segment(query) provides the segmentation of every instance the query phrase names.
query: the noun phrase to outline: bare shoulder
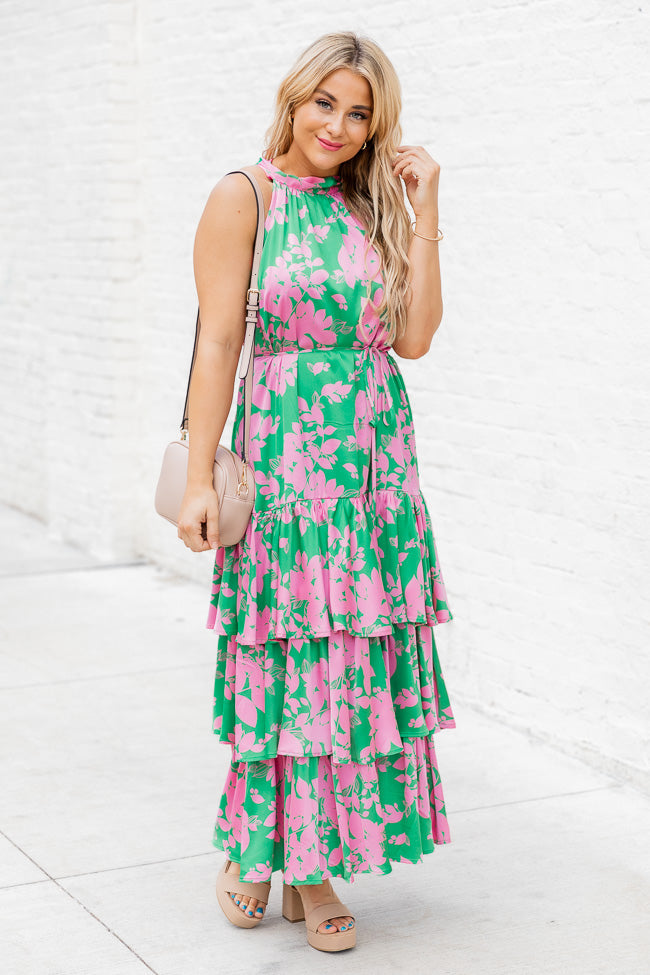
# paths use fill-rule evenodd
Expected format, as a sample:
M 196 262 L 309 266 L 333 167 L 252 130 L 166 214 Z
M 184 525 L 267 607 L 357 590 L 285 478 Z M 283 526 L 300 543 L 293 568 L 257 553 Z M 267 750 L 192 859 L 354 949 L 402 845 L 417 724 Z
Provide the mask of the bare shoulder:
M 253 164 L 239 167 L 254 177 L 261 191 L 264 204 L 264 208 L 265 214 L 268 213 L 272 194 L 273 184 L 264 169 L 258 164 Z M 237 173 L 231 175 L 237 176 Z M 243 179 L 242 182 L 248 182 Z M 252 192 L 248 195 L 252 196 Z
M 248 236 L 254 238 L 257 222 L 257 211 L 256 198 L 249 181 L 241 172 L 233 171 L 224 175 L 212 188 L 205 206 L 204 217 L 214 225 L 228 225 L 231 229 L 235 224 L 241 229 L 242 221 Z M 239 168 L 254 178 L 260 188 L 265 205 L 265 212 L 268 212 L 271 195 L 271 183 L 262 168 L 256 164 L 239 166 Z
M 260 184 L 261 188 L 263 188 L 271 183 L 264 169 L 258 164 L 252 164 L 239 167 L 242 170 L 248 172 L 256 178 Z
M 257 226 L 257 201 L 249 180 L 241 172 L 229 172 L 222 176 L 211 190 L 199 221 L 194 241 L 194 261 L 195 273 L 201 274 L 206 267 L 209 273 L 219 263 L 223 266 L 250 262 Z M 261 166 L 253 165 L 240 167 L 259 183 L 264 203 L 264 212 L 268 214 L 271 198 L 272 185 Z

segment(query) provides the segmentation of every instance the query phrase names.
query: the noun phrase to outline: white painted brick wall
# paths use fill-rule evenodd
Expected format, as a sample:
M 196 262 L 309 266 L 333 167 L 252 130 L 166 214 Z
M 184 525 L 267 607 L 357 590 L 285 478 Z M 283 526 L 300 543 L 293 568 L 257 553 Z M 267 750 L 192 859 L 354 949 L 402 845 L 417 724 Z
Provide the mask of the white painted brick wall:
M 5 4 L 0 9 L 0 93 L 4 142 L 0 163 L 2 358 L 1 498 L 43 518 L 44 529 L 111 560 L 146 556 L 209 583 L 211 554 L 190 554 L 151 508 L 163 445 L 174 435 L 183 400 L 197 306 L 191 262 L 194 231 L 208 192 L 224 172 L 258 158 L 278 79 L 307 40 L 332 27 L 353 27 L 373 35 L 392 57 L 404 85 L 404 142 L 423 144 L 441 164 L 440 205 L 444 318 L 429 355 L 415 362 L 399 361 L 411 394 L 422 473 L 455 620 L 436 630 L 453 696 L 650 790 L 648 635 L 648 355 L 648 177 L 650 38 L 647 9 L 637 3 L 556 2 L 362 3 L 351 18 L 348 5 L 334 0 L 326 25 L 320 11 L 256 2 L 234 10 L 138 0 L 77 5 Z M 242 34 L 252 10 L 256 33 Z
M 131 502 L 133 491 L 128 481 L 140 438 L 127 422 L 138 384 L 139 317 L 134 312 L 142 249 L 137 138 L 139 109 L 133 25 L 134 3 L 58 4 L 3 5 L 0 87 L 2 94 L 2 224 L 3 340 L 10 352 L 3 359 L 2 387 L 9 402 L 3 423 L 2 498 L 42 517 L 51 530 L 105 558 L 123 557 L 132 552 L 139 501 Z

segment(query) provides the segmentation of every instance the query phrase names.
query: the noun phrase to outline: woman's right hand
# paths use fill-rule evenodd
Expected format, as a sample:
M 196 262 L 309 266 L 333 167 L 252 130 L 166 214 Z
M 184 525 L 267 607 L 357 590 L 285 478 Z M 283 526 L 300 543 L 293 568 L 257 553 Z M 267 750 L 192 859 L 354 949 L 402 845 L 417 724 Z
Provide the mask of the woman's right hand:
M 218 531 L 219 513 L 219 504 L 217 494 L 213 487 L 192 487 L 187 485 L 180 508 L 177 534 L 187 547 L 196 552 L 205 551 L 216 548 L 221 544 Z

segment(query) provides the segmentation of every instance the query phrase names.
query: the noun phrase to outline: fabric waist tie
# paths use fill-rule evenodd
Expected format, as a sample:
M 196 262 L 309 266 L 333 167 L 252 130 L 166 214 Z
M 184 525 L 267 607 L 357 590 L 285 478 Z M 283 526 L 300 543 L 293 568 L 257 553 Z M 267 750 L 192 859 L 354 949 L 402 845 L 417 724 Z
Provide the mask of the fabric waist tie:
M 375 346 L 365 346 L 363 352 L 363 365 L 365 372 L 366 395 L 368 414 L 368 420 L 371 430 L 371 458 L 370 462 L 371 470 L 371 490 L 374 503 L 376 499 L 377 480 L 376 476 L 377 460 L 376 429 L 379 418 L 380 408 L 378 399 L 379 395 L 376 374 L 376 370 L 382 367 L 381 358 L 385 358 L 386 352 Z

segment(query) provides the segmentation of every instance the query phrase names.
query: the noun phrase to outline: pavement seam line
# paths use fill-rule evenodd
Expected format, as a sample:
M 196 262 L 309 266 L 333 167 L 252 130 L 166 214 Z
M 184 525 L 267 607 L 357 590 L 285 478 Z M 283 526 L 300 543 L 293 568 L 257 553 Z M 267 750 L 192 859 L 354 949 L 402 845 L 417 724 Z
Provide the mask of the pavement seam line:
M 93 565 L 65 566 L 55 568 L 16 570 L 9 572 L 0 572 L 0 578 L 7 578 L 48 575 L 59 575 L 63 574 L 102 570 L 107 570 L 147 566 L 152 564 L 146 561 L 115 563 L 101 563 Z
M 146 866 L 177 862 L 207 856 L 215 856 L 220 851 L 214 850 L 209 850 L 204 852 L 177 857 L 167 858 L 159 860 L 123 865 L 86 872 L 74 875 L 65 875 L 59 878 L 61 880 L 74 879 L 74 878 L 91 876 L 108 872 L 112 872 L 131 869 L 138 869 Z
M 626 784 L 614 782 L 610 784 L 572 792 L 559 793 L 513 800 L 484 806 L 461 809 L 453 809 L 449 806 L 449 813 L 454 815 L 518 804 L 543 801 L 560 798 L 575 796 L 601 791 L 618 788 L 624 788 Z
M 9 685 L 0 686 L 0 693 L 12 690 L 19 690 L 37 687 L 47 687 L 57 685 L 104 680 L 150 674 L 163 673 L 170 671 L 194 669 L 208 666 L 208 662 L 202 663 L 172 665 L 168 667 L 157 667 L 147 668 L 135 671 L 118 672 L 82 677 L 72 677 L 67 679 L 36 682 L 27 684 Z
M 96 921 L 103 927 L 117 940 L 121 943 L 154 975 L 161 975 L 140 956 L 136 950 L 132 947 L 111 928 L 99 917 L 55 878 L 31 856 L 24 850 L 2 830 L 0 830 L 0 835 L 13 845 L 19 852 L 33 863 L 38 869 L 42 871 L 49 880 L 53 884 L 80 906 Z

